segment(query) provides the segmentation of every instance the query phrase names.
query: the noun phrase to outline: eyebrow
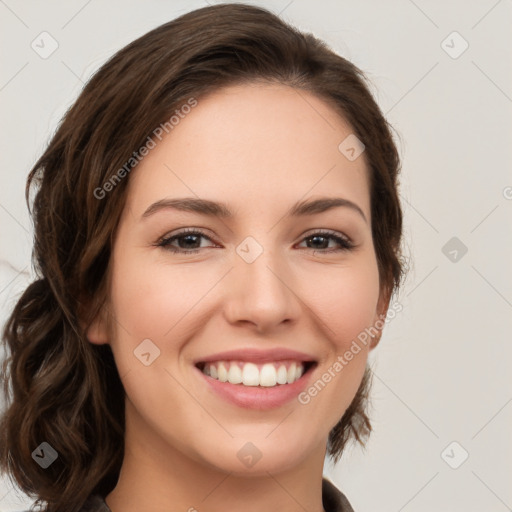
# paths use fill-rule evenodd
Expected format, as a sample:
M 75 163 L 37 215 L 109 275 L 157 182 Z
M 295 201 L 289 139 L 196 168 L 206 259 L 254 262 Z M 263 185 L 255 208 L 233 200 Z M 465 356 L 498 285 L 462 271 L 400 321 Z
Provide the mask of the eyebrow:
M 146 218 L 162 210 L 171 209 L 196 213 L 212 217 L 216 217 L 229 219 L 234 217 L 233 213 L 226 204 L 205 199 L 197 198 L 164 198 L 150 205 L 142 215 L 142 219 Z M 285 217 L 294 217 L 315 215 L 337 207 L 346 207 L 356 212 L 367 222 L 366 216 L 360 207 L 355 203 L 349 200 L 338 197 L 323 197 L 319 199 L 299 201 L 286 213 Z

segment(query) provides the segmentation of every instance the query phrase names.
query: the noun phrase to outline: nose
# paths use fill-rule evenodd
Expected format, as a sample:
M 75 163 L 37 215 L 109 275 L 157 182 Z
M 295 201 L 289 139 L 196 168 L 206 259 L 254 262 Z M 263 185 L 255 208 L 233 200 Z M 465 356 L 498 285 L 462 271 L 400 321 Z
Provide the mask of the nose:
M 264 248 L 262 253 L 252 262 L 236 254 L 235 259 L 235 264 L 225 284 L 225 301 L 224 308 L 226 319 L 232 324 L 250 324 L 258 334 L 266 334 L 276 330 L 283 324 L 292 324 L 298 319 L 301 312 L 301 303 L 297 281 L 294 277 L 284 255 Z

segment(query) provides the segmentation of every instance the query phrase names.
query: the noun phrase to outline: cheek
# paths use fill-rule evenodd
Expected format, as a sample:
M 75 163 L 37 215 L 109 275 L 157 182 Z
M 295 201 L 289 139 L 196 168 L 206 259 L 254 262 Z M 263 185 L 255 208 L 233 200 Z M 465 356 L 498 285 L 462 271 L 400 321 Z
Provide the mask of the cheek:
M 118 258 L 112 278 L 112 287 L 111 294 L 116 317 L 121 325 L 135 338 L 155 337 L 155 339 L 161 339 L 182 319 L 207 292 L 215 282 L 191 267 L 184 265 L 167 266 L 162 264 L 148 264 L 147 259 L 138 259 L 132 255 Z
M 308 305 L 319 319 L 318 326 L 330 347 L 325 359 L 320 361 L 321 370 L 316 379 L 300 398 L 301 402 L 315 409 L 315 415 L 324 418 L 329 429 L 333 427 L 350 404 L 355 395 L 363 377 L 369 351 L 370 337 L 370 329 L 374 325 L 379 295 L 379 274 L 376 260 L 371 253 L 366 258 L 362 258 L 355 264 L 336 268 L 332 267 L 316 277 L 313 286 L 308 286 L 309 301 Z
M 148 263 L 148 259 L 138 258 L 134 252 L 127 251 L 116 258 L 111 281 L 111 310 L 115 317 L 111 339 L 111 346 L 119 373 L 127 396 L 149 422 L 154 416 L 154 411 L 162 411 L 165 406 L 161 399 L 168 394 L 186 408 L 187 395 L 171 384 L 175 382 L 166 371 L 173 372 L 181 350 L 201 323 L 198 313 L 201 305 L 200 299 L 205 296 L 216 281 L 183 265 L 170 266 Z M 174 419 L 169 416 L 166 420 L 169 426 Z M 149 353 L 149 358 L 144 361 L 145 353 Z M 194 410 L 196 414 L 202 412 Z
M 320 275 L 316 276 L 314 282 L 314 287 L 309 287 L 309 303 L 323 322 L 326 336 L 335 344 L 337 352 L 344 351 L 360 334 L 373 325 L 375 318 L 379 296 L 379 279 L 376 261 L 372 258 L 368 258 L 367 264 L 334 269 L 332 268 Z

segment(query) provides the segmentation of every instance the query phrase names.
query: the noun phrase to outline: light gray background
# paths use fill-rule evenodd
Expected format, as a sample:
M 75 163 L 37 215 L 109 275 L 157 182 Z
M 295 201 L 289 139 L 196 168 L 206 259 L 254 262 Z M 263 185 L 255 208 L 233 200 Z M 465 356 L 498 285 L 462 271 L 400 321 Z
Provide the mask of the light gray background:
M 379 347 L 372 356 L 375 372 L 372 413 L 374 432 L 365 451 L 357 447 L 349 449 L 336 468 L 326 463 L 325 472 L 348 496 L 357 512 L 442 511 L 504 511 L 512 508 L 512 442 L 509 434 L 512 421 L 512 385 L 510 374 L 512 311 L 512 228 L 512 136 L 512 8 L 510 0 L 454 1 L 330 1 L 282 0 L 251 2 L 268 7 L 303 30 L 311 31 L 368 73 L 379 104 L 402 138 L 403 171 L 401 192 L 405 213 L 405 241 L 413 265 L 399 299 L 404 309 L 387 327 Z M 54 131 L 58 120 L 73 102 L 87 78 L 118 49 L 158 25 L 187 11 L 206 5 L 205 1 L 124 1 L 74 0 L 70 1 L 0 0 L 1 73 L 0 78 L 1 131 L 0 254 L 0 320 L 3 324 L 16 298 L 30 280 L 31 225 L 23 198 L 26 175 Z M 0 512 L 22 509 L 29 504 L 6 482 L 0 485 Z M 30 47 L 43 30 L 49 32 L 60 47 L 45 60 Z M 453 236 L 468 248 L 464 256 L 458 247 L 441 250 Z M 451 468 L 459 463 L 467 450 L 469 457 L 458 469 Z M 458 58 L 465 41 L 470 45 Z

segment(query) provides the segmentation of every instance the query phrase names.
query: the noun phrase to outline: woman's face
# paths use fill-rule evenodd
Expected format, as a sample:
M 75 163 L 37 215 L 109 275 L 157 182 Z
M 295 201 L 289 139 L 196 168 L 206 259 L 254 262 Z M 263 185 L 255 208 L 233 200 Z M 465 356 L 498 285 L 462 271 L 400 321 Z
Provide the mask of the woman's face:
M 329 431 L 339 420 L 357 392 L 365 367 L 370 343 L 353 342 L 385 312 L 379 303 L 379 278 L 371 231 L 369 183 L 364 154 L 353 160 L 350 148 L 343 153 L 338 147 L 353 131 L 325 102 L 311 94 L 280 85 L 242 85 L 228 87 L 200 100 L 131 173 L 126 206 L 122 216 L 113 248 L 109 310 L 115 320 L 109 332 L 103 319 L 88 330 L 91 342 L 110 343 L 126 393 L 127 437 L 159 458 L 178 452 L 198 462 L 234 473 L 276 471 L 299 465 L 312 457 L 323 459 Z M 213 207 L 206 213 L 170 207 L 170 201 L 185 198 L 222 203 L 232 214 L 220 217 Z M 341 206 L 313 209 L 296 215 L 290 212 L 296 205 L 322 198 L 342 198 Z M 301 377 L 292 367 L 314 360 Z M 200 370 L 207 359 L 215 366 L 209 377 Z M 245 379 L 246 384 L 225 382 L 221 359 L 231 381 Z M 182 234 L 186 229 L 203 234 Z M 218 355 L 230 351 L 241 351 L 237 354 Z

